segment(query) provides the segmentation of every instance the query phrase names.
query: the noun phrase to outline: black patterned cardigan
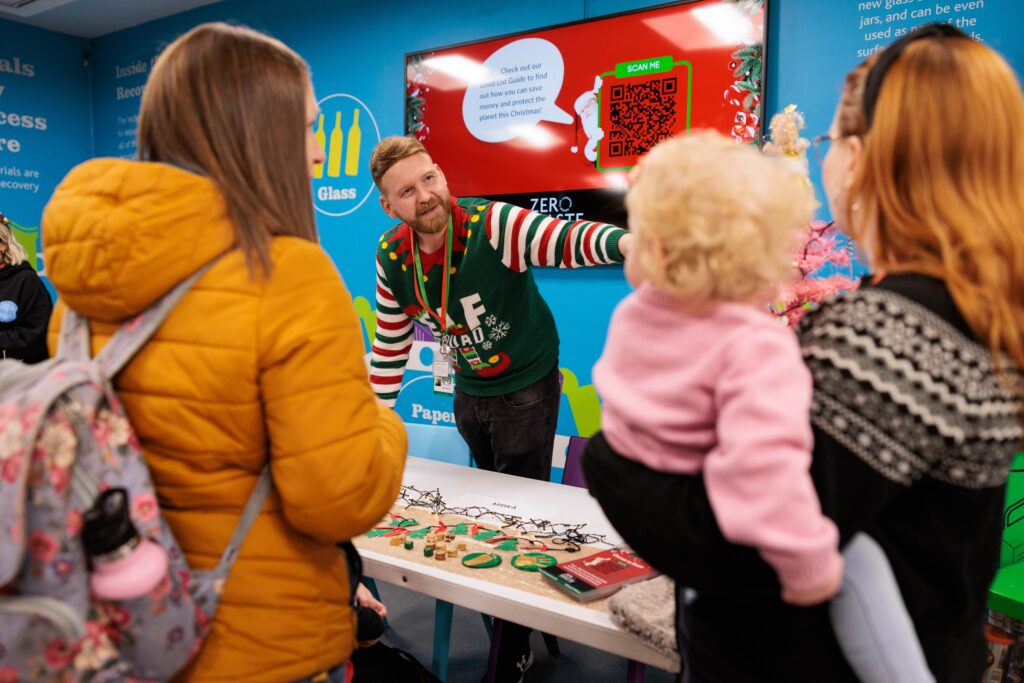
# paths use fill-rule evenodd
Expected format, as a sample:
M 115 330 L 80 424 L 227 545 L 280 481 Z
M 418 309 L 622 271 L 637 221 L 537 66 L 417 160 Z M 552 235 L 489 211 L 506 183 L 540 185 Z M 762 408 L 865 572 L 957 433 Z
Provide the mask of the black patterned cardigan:
M 828 304 L 809 315 L 800 330 L 801 347 L 815 384 L 811 415 L 816 439 L 813 472 L 825 512 L 837 522 L 843 543 L 859 530 L 868 532 L 885 548 L 936 680 L 978 682 L 985 664 L 983 624 L 988 588 L 998 567 L 1005 486 L 1010 465 L 1021 444 L 1020 375 L 1009 360 L 1002 359 L 1003 374 L 996 372 L 989 350 L 975 340 L 942 281 L 918 275 L 894 275 Z

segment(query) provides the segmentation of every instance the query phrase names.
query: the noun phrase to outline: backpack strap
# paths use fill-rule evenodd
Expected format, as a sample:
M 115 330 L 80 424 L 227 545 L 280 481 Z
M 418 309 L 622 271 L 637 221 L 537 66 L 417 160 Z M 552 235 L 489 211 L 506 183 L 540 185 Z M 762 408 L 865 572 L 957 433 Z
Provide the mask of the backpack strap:
M 215 263 L 216 259 L 203 266 L 138 315 L 122 325 L 95 359 L 105 377 L 113 378 L 150 338 L 165 320 L 180 300 L 191 288 Z M 57 354 L 59 358 L 76 361 L 87 361 L 91 358 L 88 320 L 68 307 L 63 319 Z
M 91 359 L 89 325 L 87 319 L 79 315 L 68 307 L 62 320 L 61 328 L 56 357 L 61 360 L 78 361 L 87 361 Z
M 237 557 L 240 548 L 252 525 L 259 515 L 273 485 L 270 465 L 266 464 L 263 469 L 257 482 L 243 510 L 242 514 L 224 551 L 218 563 L 210 573 L 219 578 L 227 578 L 230 571 Z

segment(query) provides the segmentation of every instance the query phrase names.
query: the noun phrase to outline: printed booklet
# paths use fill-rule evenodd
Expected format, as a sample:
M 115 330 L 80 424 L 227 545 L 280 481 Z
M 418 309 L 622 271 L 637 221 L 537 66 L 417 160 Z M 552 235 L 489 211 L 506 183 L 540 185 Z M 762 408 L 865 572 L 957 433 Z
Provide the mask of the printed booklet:
M 561 563 L 553 566 L 541 568 L 540 573 L 563 591 L 578 600 L 585 602 L 604 597 L 629 584 L 654 577 L 658 574 L 650 565 L 630 550 L 622 549 L 613 549 L 600 552 L 590 556 Z

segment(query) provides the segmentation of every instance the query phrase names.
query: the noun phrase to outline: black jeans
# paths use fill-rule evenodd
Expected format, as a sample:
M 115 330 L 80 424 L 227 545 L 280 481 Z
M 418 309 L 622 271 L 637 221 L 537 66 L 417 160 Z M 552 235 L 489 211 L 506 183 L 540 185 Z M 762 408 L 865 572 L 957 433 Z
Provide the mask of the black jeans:
M 473 396 L 457 389 L 454 399 L 454 413 L 458 430 L 469 447 L 474 460 L 481 469 L 546 481 L 550 478 L 551 461 L 560 400 L 559 370 L 556 364 L 552 371 L 536 382 L 511 393 L 491 397 Z
M 557 362 L 554 368 L 540 380 L 514 392 L 492 397 L 471 396 L 457 389 L 454 399 L 454 411 L 457 428 L 470 449 L 473 458 L 481 469 L 546 481 L 550 478 L 551 461 L 561 393 Z M 501 629 L 495 682 L 518 681 L 520 674 L 515 665 L 521 655 L 528 651 L 531 629 L 506 621 Z

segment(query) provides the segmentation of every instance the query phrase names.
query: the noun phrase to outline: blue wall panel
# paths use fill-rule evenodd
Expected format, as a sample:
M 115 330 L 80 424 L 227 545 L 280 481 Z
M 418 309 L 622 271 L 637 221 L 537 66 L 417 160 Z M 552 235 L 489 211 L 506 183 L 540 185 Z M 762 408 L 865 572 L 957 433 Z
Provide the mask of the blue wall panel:
M 0 210 L 15 223 L 15 236 L 22 242 L 37 267 L 43 267 L 43 259 L 36 259 L 40 245 L 38 228 L 43 207 L 56 186 L 70 168 L 92 155 L 90 70 L 86 63 L 85 53 L 89 43 L 85 40 L 0 20 L 0 141 Z

